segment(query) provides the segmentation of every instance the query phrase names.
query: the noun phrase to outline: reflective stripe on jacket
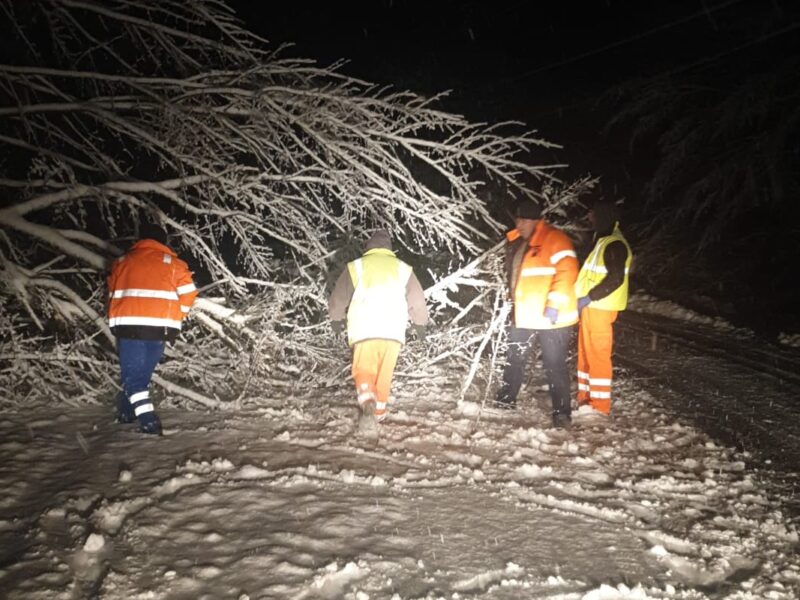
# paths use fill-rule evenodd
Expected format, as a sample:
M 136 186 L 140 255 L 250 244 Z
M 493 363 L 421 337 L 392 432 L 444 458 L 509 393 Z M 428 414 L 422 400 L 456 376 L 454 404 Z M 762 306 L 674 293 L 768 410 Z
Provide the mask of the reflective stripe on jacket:
M 190 309 L 197 295 L 197 291 L 187 264 L 166 246 L 154 240 L 145 239 L 137 242 L 127 254 L 115 261 L 108 279 L 109 300 L 108 321 L 111 328 L 129 326 L 167 328 L 180 330 L 182 321 Z
M 366 339 L 390 339 L 404 343 L 406 326 L 408 318 L 408 306 L 406 298 L 406 287 L 412 272 L 411 267 L 397 258 L 391 250 L 384 248 L 376 248 L 368 251 L 360 258 L 347 264 L 354 290 L 347 313 L 348 341 L 350 345 Z
M 572 243 L 566 234 L 539 219 L 527 246 L 516 228 L 507 234 L 508 245 L 512 248 L 515 242 L 521 246 L 511 252 L 510 290 L 514 303 L 514 322 L 517 327 L 528 329 L 553 329 L 575 324 L 578 319 L 575 285 L 578 269 L 577 257 Z M 552 307 L 558 310 L 558 318 L 555 324 L 543 315 L 546 307 Z
M 605 250 L 612 242 L 618 241 L 624 244 L 628 252 L 625 264 L 624 277 L 621 285 L 608 295 L 596 301 L 591 302 L 590 307 L 594 309 L 623 311 L 627 305 L 629 282 L 629 273 L 632 262 L 632 253 L 629 245 L 616 224 L 613 231 L 610 235 L 598 239 L 592 251 L 585 261 L 579 273 L 576 285 L 576 293 L 578 297 L 585 296 L 606 277 L 608 271 L 606 267 L 604 258 Z

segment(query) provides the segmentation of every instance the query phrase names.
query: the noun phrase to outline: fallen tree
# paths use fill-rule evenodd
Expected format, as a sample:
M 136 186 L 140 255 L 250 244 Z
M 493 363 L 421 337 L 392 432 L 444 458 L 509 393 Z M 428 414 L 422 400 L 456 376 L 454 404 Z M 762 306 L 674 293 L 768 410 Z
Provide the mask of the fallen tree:
M 166 225 L 174 248 L 193 268 L 202 294 L 190 316 L 191 325 L 171 349 L 155 381 L 171 398 L 216 409 L 228 402 L 253 402 L 268 389 L 301 391 L 344 382 L 344 352 L 338 352 L 324 317 L 326 283 L 372 227 L 389 228 L 403 253 L 437 254 L 429 296 L 453 328 L 427 346 L 429 352 L 461 354 L 468 365 L 496 320 L 483 314 L 472 330 L 463 326 L 472 309 L 502 311 L 491 249 L 502 227 L 483 193 L 488 182 L 510 198 L 543 198 L 554 214 L 575 199 L 556 184 L 555 165 L 537 165 L 537 150 L 554 146 L 516 124 L 478 125 L 438 108 L 442 100 L 380 88 L 345 75 L 338 64 L 323 68 L 308 60 L 286 57 L 240 25 L 222 2 L 41 0 L 29 3 L 1 0 L 3 36 L 15 59 L 0 66 L 0 140 L 5 158 L 0 167 L 0 261 L 3 265 L 0 292 L 0 385 L 6 402 L 17 403 L 38 397 L 70 402 L 104 401 L 116 391 L 113 340 L 104 321 L 104 276 L 110 261 L 136 239 L 138 224 L 145 215 Z M 452 293 L 466 285 L 472 292 L 454 301 Z M 436 355 L 414 357 L 429 363 Z

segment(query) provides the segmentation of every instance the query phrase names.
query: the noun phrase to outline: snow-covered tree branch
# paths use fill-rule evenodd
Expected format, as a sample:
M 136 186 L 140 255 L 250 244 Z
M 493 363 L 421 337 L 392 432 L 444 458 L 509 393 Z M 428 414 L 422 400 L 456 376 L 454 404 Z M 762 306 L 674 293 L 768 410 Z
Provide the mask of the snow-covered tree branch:
M 441 109 L 442 100 L 381 88 L 345 75 L 338 64 L 323 68 L 308 60 L 289 58 L 240 26 L 226 6 L 215 0 L 180 2 L 46 0 L 24 3 L 2 0 L 3 32 L 20 50 L 10 63 L 0 65 L 0 140 L 5 158 L 0 166 L 3 332 L 0 354 L 20 367 L 0 371 L 1 385 L 15 395 L 60 393 L 90 399 L 92 389 L 112 393 L 113 349 L 104 323 L 104 275 L 110 260 L 134 240 L 143 214 L 167 225 L 173 246 L 193 267 L 199 284 L 208 290 L 197 304 L 191 326 L 170 353 L 181 356 L 180 367 L 165 366 L 158 382 L 171 394 L 209 406 L 249 395 L 242 387 L 255 376 L 274 385 L 296 378 L 285 365 L 297 364 L 320 375 L 340 370 L 341 358 L 332 354 L 323 315 L 328 270 L 342 268 L 341 257 L 370 227 L 388 227 L 401 248 L 447 257 L 455 266 L 469 264 L 495 243 L 501 227 L 484 196 L 485 183 L 501 186 L 509 197 L 542 197 L 541 184 L 555 182 L 555 165 L 542 165 L 538 150 L 553 146 L 515 123 L 476 124 Z M 477 295 L 455 303 L 454 327 L 479 303 L 495 301 L 476 279 Z M 458 283 L 444 279 L 430 293 Z M 80 378 L 58 375 L 81 372 Z

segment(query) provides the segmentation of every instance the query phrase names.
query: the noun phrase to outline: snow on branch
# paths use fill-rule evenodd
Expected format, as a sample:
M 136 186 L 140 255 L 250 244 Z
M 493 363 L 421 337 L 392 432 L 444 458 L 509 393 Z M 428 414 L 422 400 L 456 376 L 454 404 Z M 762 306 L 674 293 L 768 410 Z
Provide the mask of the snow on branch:
M 431 265 L 438 281 L 427 293 L 452 315 L 441 321 L 457 329 L 494 298 L 485 268 L 503 226 L 486 193 L 487 186 L 501 187 L 508 198 L 548 198 L 544 188 L 558 186 L 557 165 L 542 164 L 543 150 L 555 147 L 516 123 L 478 124 L 442 109 L 443 98 L 386 89 L 345 75 L 339 63 L 325 68 L 305 59 L 288 58 L 243 27 L 219 0 L 99 3 L 77 0 L 45 0 L 29 3 L 0 0 L 1 30 L 15 52 L 0 69 L 0 145 L 9 159 L 0 164 L 0 250 L 5 260 L 0 296 L 7 313 L 0 350 L 27 369 L 0 373 L 0 385 L 13 382 L 16 399 L 51 392 L 37 377 L 84 397 L 113 392 L 114 355 L 104 323 L 104 276 L 110 261 L 136 239 L 144 215 L 166 224 L 173 248 L 189 263 L 199 284 L 215 297 L 200 297 L 174 354 L 168 353 L 157 383 L 168 397 L 216 408 L 228 398 L 250 399 L 241 386 L 256 379 L 278 386 L 297 381 L 296 368 L 315 373 L 317 382 L 340 376 L 344 357 L 330 351 L 332 339 L 324 318 L 326 282 L 345 264 L 335 262 L 373 227 L 389 228 L 401 249 L 448 258 L 456 273 L 442 278 L 444 264 Z M 58 377 L 48 354 L 61 356 L 75 346 L 86 360 L 65 360 L 57 370 L 77 373 L 90 364 L 90 378 Z

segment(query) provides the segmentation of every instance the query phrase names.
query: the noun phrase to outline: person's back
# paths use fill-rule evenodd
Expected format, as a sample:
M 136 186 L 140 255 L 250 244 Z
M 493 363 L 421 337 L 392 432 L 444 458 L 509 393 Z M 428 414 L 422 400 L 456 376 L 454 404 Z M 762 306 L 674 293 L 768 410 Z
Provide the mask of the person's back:
M 181 304 L 179 295 L 195 291 L 187 264 L 178 258 L 174 252 L 165 245 L 153 239 L 144 239 L 137 242 L 128 253 L 115 262 L 109 280 L 109 325 L 117 337 L 130 337 L 136 339 L 171 339 L 180 330 L 182 320 L 192 303 Z
M 154 434 L 161 434 L 161 424 L 150 397 L 149 386 L 154 371 L 163 353 L 165 342 L 174 340 L 197 295 L 197 291 L 188 267 L 166 244 L 167 233 L 157 225 L 143 226 L 142 237 L 125 255 L 114 262 L 108 278 L 108 320 L 110 328 L 117 339 L 117 348 L 120 364 L 122 390 L 117 398 L 117 422 L 130 423 L 138 419 L 141 432 Z
M 390 250 L 383 248 L 375 248 L 369 250 L 360 258 L 348 264 L 348 271 L 354 287 L 348 310 L 348 336 L 350 344 L 367 339 L 387 339 L 405 342 L 406 323 L 408 319 L 408 304 L 406 298 L 406 290 L 412 271 L 411 267 L 396 257 Z
M 394 368 L 402 345 L 405 341 L 407 323 L 410 319 L 418 335 L 422 335 L 429 319 L 423 291 L 411 267 L 396 257 L 391 248 L 391 239 L 387 231 L 379 230 L 371 236 L 361 257 L 349 263 L 337 279 L 329 300 L 329 313 L 335 332 L 347 327 L 348 344 L 353 348 L 352 374 L 356 384 L 357 400 L 364 416 L 369 420 L 376 418 L 381 421 L 386 414 Z

